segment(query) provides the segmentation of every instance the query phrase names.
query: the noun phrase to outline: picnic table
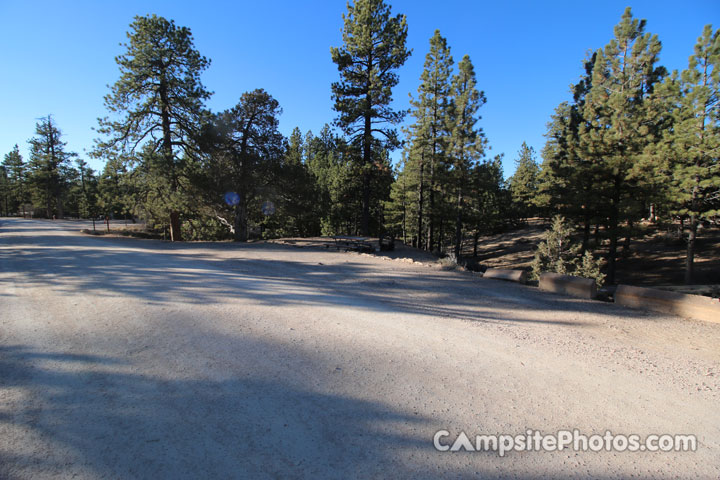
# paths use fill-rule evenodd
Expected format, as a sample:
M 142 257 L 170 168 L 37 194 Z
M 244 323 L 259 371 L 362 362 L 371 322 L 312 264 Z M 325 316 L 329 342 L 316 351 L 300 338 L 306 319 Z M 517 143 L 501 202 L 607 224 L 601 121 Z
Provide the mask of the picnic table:
M 369 243 L 369 239 L 367 237 L 355 236 L 332 236 L 335 246 L 338 250 L 343 249 L 347 251 L 351 250 L 361 252 L 374 252 L 374 247 Z

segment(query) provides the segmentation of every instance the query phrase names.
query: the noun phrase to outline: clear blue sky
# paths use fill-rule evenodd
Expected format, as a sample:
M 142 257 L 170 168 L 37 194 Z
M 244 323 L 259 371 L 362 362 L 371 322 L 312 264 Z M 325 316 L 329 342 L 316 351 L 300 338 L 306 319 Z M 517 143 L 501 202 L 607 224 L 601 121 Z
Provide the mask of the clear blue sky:
M 279 101 L 284 111 L 280 121 L 281 131 L 287 136 L 295 126 L 318 133 L 324 123 L 334 120 L 329 84 L 339 78 L 330 56 L 329 47 L 341 45 L 342 14 L 346 11 L 346 1 L 236 1 L 203 3 L 195 1 L 40 1 L 0 0 L 0 156 L 8 153 L 16 142 L 27 160 L 27 144 L 38 118 L 51 113 L 63 132 L 68 149 L 87 159 L 86 151 L 92 149 L 96 118 L 105 115 L 102 98 L 119 75 L 113 58 L 124 50 L 119 46 L 134 16 L 156 13 L 192 29 L 197 49 L 213 62 L 201 79 L 214 94 L 208 105 L 215 112 L 234 106 L 243 92 L 262 87 Z M 661 63 L 669 69 L 684 69 L 705 23 L 720 29 L 720 3 L 716 0 L 617 2 L 540 1 L 512 2 L 390 0 L 393 12 L 407 14 L 409 29 L 408 42 L 414 53 L 401 70 L 394 97 L 397 108 L 408 108 L 408 94 L 416 91 L 430 37 L 437 28 L 447 38 L 456 62 L 468 53 L 475 66 L 479 85 L 489 100 L 481 110 L 481 124 L 492 148 L 491 154 L 505 153 L 505 176 L 514 171 L 514 160 L 523 140 L 540 152 L 543 146 L 545 127 L 554 108 L 569 97 L 569 85 L 579 78 L 586 53 L 606 45 L 625 7 L 631 5 L 635 17 L 647 19 L 647 31 L 658 35 L 662 43 Z M 101 162 L 91 161 L 91 167 L 102 168 Z

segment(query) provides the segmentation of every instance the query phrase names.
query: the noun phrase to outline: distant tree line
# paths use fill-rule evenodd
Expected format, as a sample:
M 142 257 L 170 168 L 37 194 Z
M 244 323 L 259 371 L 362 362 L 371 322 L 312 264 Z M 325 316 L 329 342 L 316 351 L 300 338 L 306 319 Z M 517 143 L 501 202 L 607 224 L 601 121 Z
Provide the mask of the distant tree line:
M 645 32 L 646 21 L 634 19 L 628 7 L 608 44 L 585 58 L 583 75 L 572 88 L 572 99 L 559 105 L 550 119 L 540 164 L 533 149 L 523 142 L 518 154 L 515 173 L 505 182 L 500 156 L 489 156 L 489 144 L 479 123 L 486 97 L 478 85 L 474 66 L 467 54 L 455 65 L 447 40 L 437 30 L 431 38 L 417 92 L 408 112 L 392 110 L 392 91 L 398 82 L 397 71 L 412 53 L 406 48 L 407 26 L 405 15 L 393 15 L 383 0 L 355 0 L 343 17 L 343 45 L 330 50 L 340 78 L 330 86 L 337 118 L 316 134 L 295 128 L 288 139 L 277 131 L 281 105 L 263 88 L 242 94 L 236 105 L 222 112 L 210 112 L 205 104 L 211 95 L 199 78 L 211 62 L 196 50 L 190 30 L 156 15 L 135 18 L 129 29 L 124 53 L 116 58 L 121 74 L 104 99 L 108 115 L 99 121 L 99 136 L 91 155 L 105 162 L 103 172 L 94 172 L 74 152 L 68 152 L 53 116 L 40 119 L 30 143 L 30 157 L 26 163 L 16 147 L 3 158 L 0 174 L 3 212 L 38 216 L 119 217 L 142 218 L 152 230 L 166 231 L 172 240 L 299 236 L 343 234 L 395 235 L 424 250 L 476 256 L 479 238 L 521 223 L 530 217 L 562 215 L 581 227 L 581 255 L 606 241 L 607 279 L 613 283 L 620 238 L 628 242 L 641 218 L 680 220 L 687 231 L 687 276 L 691 280 L 698 225 L 718 220 L 720 209 L 720 108 L 717 100 L 720 89 L 720 32 L 706 25 L 685 71 L 670 73 L 657 63 L 662 46 L 657 37 Z M 396 128 L 408 113 L 412 120 L 399 138 Z M 393 167 L 389 153 L 402 147 L 402 160 Z

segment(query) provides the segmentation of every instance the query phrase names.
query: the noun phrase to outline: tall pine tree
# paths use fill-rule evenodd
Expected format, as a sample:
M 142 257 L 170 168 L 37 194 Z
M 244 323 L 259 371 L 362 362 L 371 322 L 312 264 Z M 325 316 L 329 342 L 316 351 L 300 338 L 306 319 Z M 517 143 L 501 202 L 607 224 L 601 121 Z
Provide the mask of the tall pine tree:
M 67 191 L 68 184 L 67 180 L 71 159 L 77 154 L 65 151 L 66 143 L 61 140 L 62 133 L 53 120 L 52 116 L 48 115 L 37 123 L 35 136 L 28 141 L 30 145 L 29 179 L 33 200 L 35 205 L 45 210 L 45 215 L 48 219 L 56 216 L 60 218 L 64 217 L 64 197 Z
M 516 170 L 509 180 L 509 188 L 515 208 L 523 219 L 533 216 L 535 212 L 535 208 L 536 197 L 538 193 L 538 185 L 539 167 L 536 161 L 534 149 L 523 142 L 517 158 L 515 161 L 516 166 Z
M 282 111 L 277 100 L 264 90 L 257 89 L 243 94 L 236 106 L 217 115 L 205 133 L 204 148 L 207 153 L 204 164 L 205 176 L 208 183 L 205 189 L 209 196 L 208 201 L 216 207 L 217 214 L 232 226 L 235 241 L 248 241 L 250 221 L 254 218 L 260 220 L 260 207 L 264 201 L 275 201 L 278 195 L 276 177 L 285 151 L 284 139 L 278 130 L 278 118 Z M 226 199 L 224 193 L 231 193 Z
M 674 108 L 672 114 L 672 128 L 666 130 L 663 140 L 655 151 L 667 160 L 667 170 L 670 175 L 669 195 L 672 212 L 684 218 L 687 231 L 687 247 L 685 277 L 685 283 L 693 283 L 697 230 L 699 221 L 720 216 L 720 30 L 713 31 L 711 25 L 707 25 L 697 43 L 687 69 L 680 74 L 667 79 L 659 96 L 666 96 Z
M 643 197 L 638 188 L 642 174 L 635 168 L 647 145 L 655 140 L 658 133 L 650 114 L 652 110 L 649 105 L 654 86 L 664 76 L 665 68 L 656 66 L 661 47 L 658 37 L 645 32 L 645 20 L 633 19 L 631 10 L 628 6 L 614 30 L 615 36 L 605 48 L 597 51 L 593 69 L 592 84 L 583 109 L 583 118 L 593 126 L 580 134 L 588 157 L 594 158 L 599 164 L 601 184 L 597 182 L 595 194 L 601 197 L 607 206 L 610 242 L 608 257 L 608 283 L 615 283 L 615 270 L 620 222 L 631 221 L 639 214 Z
M 121 74 L 105 98 L 105 105 L 112 116 L 100 120 L 99 132 L 106 137 L 98 142 L 96 154 L 101 157 L 110 157 L 115 149 L 129 154 L 141 149 L 144 153 L 139 157 L 144 169 L 160 174 L 153 180 L 160 183 L 159 188 L 167 192 L 157 199 L 169 214 L 171 240 L 181 240 L 181 211 L 184 207 L 183 188 L 187 181 L 185 177 L 186 162 L 193 154 L 193 137 L 197 132 L 203 112 L 203 102 L 211 96 L 201 83 L 200 75 L 211 63 L 195 49 L 190 28 L 176 26 L 174 21 L 153 15 L 135 17 L 127 36 L 126 52 L 116 58 Z
M 5 209 L 8 214 L 18 213 L 24 215 L 24 207 L 28 200 L 27 167 L 19 151 L 18 145 L 15 145 L 12 151 L 6 154 L 2 163 L 6 180 L 6 202 Z
M 433 250 L 435 242 L 435 226 L 439 217 L 436 207 L 437 184 L 441 182 L 447 167 L 445 157 L 450 133 L 448 129 L 447 119 L 451 105 L 451 86 L 450 79 L 453 67 L 453 59 L 446 39 L 436 30 L 430 40 L 430 49 L 426 56 L 417 98 L 411 100 L 411 113 L 416 120 L 408 129 L 410 143 L 409 147 L 408 166 L 413 168 L 417 173 L 417 200 L 416 215 L 417 247 Z
M 486 140 L 483 131 L 475 125 L 480 118 L 478 114 L 479 109 L 486 101 L 484 93 L 476 89 L 477 83 L 474 68 L 468 55 L 465 55 L 458 65 L 458 73 L 452 78 L 452 107 L 448 118 L 448 122 L 451 133 L 448 146 L 448 159 L 452 166 L 451 178 L 452 178 L 451 190 L 455 195 L 455 225 L 454 248 L 455 258 L 460 260 L 463 235 L 463 212 L 466 207 L 467 200 L 466 195 L 470 187 L 470 174 L 479 158 L 483 157 Z
M 407 27 L 405 15 L 391 16 L 391 8 L 381 0 L 356 0 L 353 4 L 348 3 L 348 13 L 344 15 L 343 46 L 331 48 L 332 59 L 340 71 L 341 80 L 332 84 L 332 92 L 335 103 L 334 108 L 339 114 L 336 122 L 349 137 L 358 150 L 362 180 L 362 206 L 361 231 L 365 236 L 370 233 L 371 197 L 372 179 L 382 167 L 381 154 L 373 149 L 394 148 L 397 144 L 396 132 L 392 126 L 399 123 L 403 117 L 403 112 L 394 111 L 389 106 L 392 100 L 392 88 L 398 84 L 397 69 L 402 66 L 411 53 L 406 47 Z M 382 135 L 379 139 L 374 134 Z

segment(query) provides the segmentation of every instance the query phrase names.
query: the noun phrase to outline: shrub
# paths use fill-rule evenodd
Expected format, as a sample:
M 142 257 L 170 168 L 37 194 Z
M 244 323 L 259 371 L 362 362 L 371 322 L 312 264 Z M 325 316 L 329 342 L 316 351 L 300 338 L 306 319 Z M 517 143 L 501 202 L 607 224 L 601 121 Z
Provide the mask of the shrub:
M 571 236 L 573 232 L 572 227 L 566 223 L 565 218 L 559 215 L 553 218 L 552 228 L 545 233 L 544 241 L 539 244 L 532 263 L 532 271 L 531 278 L 538 279 L 541 273 L 550 272 L 573 275 L 596 280 L 596 285 L 601 286 L 606 276 L 601 273 L 602 259 L 597 259 L 587 250 L 584 255 L 580 255 L 581 248 L 579 244 L 573 244 Z

